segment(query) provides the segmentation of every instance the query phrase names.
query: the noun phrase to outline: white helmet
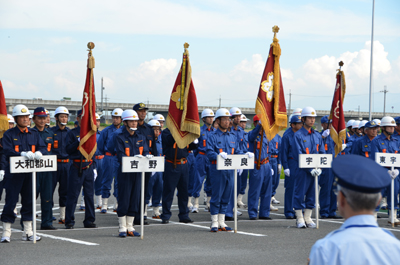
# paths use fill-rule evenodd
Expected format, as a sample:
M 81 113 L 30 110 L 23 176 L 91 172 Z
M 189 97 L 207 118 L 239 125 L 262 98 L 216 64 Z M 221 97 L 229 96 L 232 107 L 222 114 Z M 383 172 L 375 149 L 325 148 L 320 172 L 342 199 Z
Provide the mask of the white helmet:
M 165 121 L 165 119 L 163 115 L 161 114 L 156 114 L 153 118 L 153 120 L 161 121 Z
M 352 125 L 352 127 L 353 129 L 358 128 L 359 128 L 360 122 L 359 120 L 355 120 Z
M 96 120 L 100 120 L 100 117 L 98 113 L 95 113 L 96 117 Z
M 50 114 L 48 110 L 46 109 L 45 108 L 46 115 L 49 115 Z
M 111 114 L 113 116 L 117 117 L 121 117 L 124 111 L 120 108 L 117 108 L 113 110 Z M 136 115 L 137 117 L 137 114 Z
M 24 105 L 17 105 L 13 108 L 12 115 L 13 117 L 20 116 L 22 116 L 31 115 L 28 108 Z
M 65 114 L 69 115 L 69 112 L 67 108 L 62 106 L 58 107 L 55 111 L 54 116 L 56 116 L 58 114 Z
M 359 128 L 365 127 L 365 124 L 369 122 L 365 120 L 362 120 L 359 125 Z
M 216 113 L 215 118 L 224 117 L 231 117 L 230 112 L 225 108 L 220 108 L 222 109 L 218 109 Z
M 215 116 L 214 112 L 210 109 L 204 109 L 201 114 L 201 118 L 209 117 L 213 117 Z
M 382 118 L 380 126 L 382 127 L 389 126 L 393 127 L 396 126 L 396 122 L 395 122 L 394 118 L 390 117 L 391 116 L 387 116 Z
M 247 122 L 249 119 L 248 120 L 246 116 L 242 114 L 241 116 L 241 120 L 239 121 L 243 122 Z
M 292 114 L 293 115 L 301 115 L 302 109 L 301 108 L 298 108 L 294 109 L 294 110 Z
M 234 107 L 229 110 L 231 111 L 229 111 L 231 116 L 238 115 L 242 115 L 242 113 L 240 109 L 236 107 Z
M 315 109 L 311 107 L 304 107 L 306 108 L 302 109 L 301 113 L 301 117 L 316 117 L 317 115 Z
M 161 125 L 158 120 L 154 119 L 152 121 L 151 119 L 148 123 L 148 125 L 152 126 L 153 127 L 157 126 L 160 127 L 161 127 Z
M 355 120 L 352 119 L 348 121 L 346 127 L 352 127 Z
M 381 126 L 381 120 L 377 119 L 372 120 L 379 126 Z
M 123 121 L 128 120 L 139 120 L 138 114 L 133 110 L 130 109 L 123 111 L 121 116 Z M 115 109 L 113 112 L 114 115 L 115 111 Z
M 13 123 L 14 125 L 15 121 L 12 115 L 8 114 L 7 113 L 7 118 L 9 123 Z

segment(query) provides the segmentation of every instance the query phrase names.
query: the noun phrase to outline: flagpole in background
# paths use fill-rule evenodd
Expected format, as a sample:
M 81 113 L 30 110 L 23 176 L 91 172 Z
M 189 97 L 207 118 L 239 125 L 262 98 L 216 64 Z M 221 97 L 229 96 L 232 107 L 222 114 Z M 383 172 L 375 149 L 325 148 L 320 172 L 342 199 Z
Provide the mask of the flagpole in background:
M 372 21 L 371 40 L 371 47 L 370 66 L 370 75 L 369 94 L 369 119 L 371 122 L 372 118 L 372 89 L 373 71 L 373 49 L 374 31 L 374 12 L 375 0 L 373 0 L 372 11 Z

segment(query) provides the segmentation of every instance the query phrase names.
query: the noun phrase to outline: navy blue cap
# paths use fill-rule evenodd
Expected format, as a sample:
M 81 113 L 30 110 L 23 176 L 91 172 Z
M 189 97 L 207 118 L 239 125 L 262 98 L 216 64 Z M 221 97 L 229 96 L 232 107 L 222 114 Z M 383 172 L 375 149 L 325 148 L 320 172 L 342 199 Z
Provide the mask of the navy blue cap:
M 82 109 L 80 110 L 78 110 L 77 115 L 77 117 L 80 117 L 82 114 Z
M 396 124 L 400 124 L 400 116 L 396 117 L 394 119 L 396 123 Z
M 366 123 L 364 127 L 366 128 L 370 128 L 379 127 L 379 125 L 374 121 L 370 121 Z
M 77 121 L 74 122 L 75 125 L 79 125 L 79 122 Z
M 326 115 L 321 118 L 321 123 L 328 123 L 329 119 L 328 115 Z
M 44 107 L 37 107 L 34 111 L 33 116 L 43 117 L 47 117 L 47 115 L 46 111 Z
M 139 104 L 135 104 L 133 107 L 133 110 L 137 111 L 140 110 L 148 110 L 148 109 L 144 103 L 137 103 Z
M 378 193 L 384 188 L 390 185 L 391 181 L 391 178 L 387 172 L 387 169 L 379 165 L 370 159 L 357 155 L 346 155 L 344 156 L 338 156 L 332 163 L 332 168 L 335 175 L 335 180 L 337 184 L 345 188 L 364 193 Z
M 301 116 L 299 115 L 293 115 L 290 120 L 290 123 L 301 123 Z

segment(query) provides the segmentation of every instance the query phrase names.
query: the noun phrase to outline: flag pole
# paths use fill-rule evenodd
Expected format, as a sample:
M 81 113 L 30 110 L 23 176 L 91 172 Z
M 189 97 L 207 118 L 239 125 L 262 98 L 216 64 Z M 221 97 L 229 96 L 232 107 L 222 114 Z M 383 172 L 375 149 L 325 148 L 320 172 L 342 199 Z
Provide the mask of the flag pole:
M 372 13 L 372 21 L 371 40 L 371 46 L 370 65 L 370 75 L 369 94 L 369 120 L 372 120 L 372 89 L 373 71 L 373 49 L 374 31 L 374 12 L 375 0 L 373 0 Z

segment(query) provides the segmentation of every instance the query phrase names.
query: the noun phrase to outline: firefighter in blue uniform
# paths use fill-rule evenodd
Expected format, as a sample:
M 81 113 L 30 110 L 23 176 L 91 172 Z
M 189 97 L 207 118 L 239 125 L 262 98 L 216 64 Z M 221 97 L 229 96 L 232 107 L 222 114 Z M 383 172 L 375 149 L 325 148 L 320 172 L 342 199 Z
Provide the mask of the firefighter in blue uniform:
M 121 167 L 119 167 L 118 178 L 119 188 L 117 213 L 119 222 L 119 237 L 134 236 L 141 236 L 133 227 L 135 217 L 140 210 L 141 178 L 141 173 L 122 173 Z M 133 110 L 125 110 L 122 114 L 122 118 L 124 125 L 124 129 L 116 135 L 116 146 L 118 162 L 122 165 L 122 157 L 128 156 L 132 156 L 152 158 L 153 156 L 149 154 L 149 148 L 147 145 L 146 138 L 137 128 L 139 118 L 137 113 Z
M 209 135 L 213 133 L 216 129 L 212 126 L 213 118 L 215 117 L 214 112 L 210 109 L 204 109 L 201 115 L 204 125 L 200 129 L 200 136 L 198 140 L 199 142 L 196 159 L 196 172 L 194 180 L 194 186 L 193 190 L 194 204 L 198 212 L 200 194 L 204 181 L 204 191 L 207 195 L 207 207 L 209 207 L 209 203 L 211 198 L 211 193 L 210 170 L 210 163 L 206 155 L 206 149 L 208 141 Z
M 295 184 L 296 178 L 296 170 L 299 168 L 291 154 L 293 154 L 293 141 L 294 133 L 301 129 L 302 125 L 301 116 L 299 115 L 293 115 L 290 119 L 290 124 L 291 128 L 286 130 L 283 135 L 282 140 L 280 151 L 280 155 L 283 168 L 284 169 L 285 179 L 284 185 L 285 189 L 284 202 L 285 200 L 284 209 L 284 214 L 287 219 L 295 219 L 295 213 L 293 209 L 294 191 Z
M 272 218 L 269 217 L 270 211 L 272 192 L 272 178 L 274 173 L 269 161 L 270 160 L 269 148 L 270 144 L 264 132 L 261 136 L 262 129 L 260 120 L 258 124 L 248 135 L 249 143 L 249 150 L 253 151 L 255 156 L 255 167 L 250 172 L 248 196 L 248 212 L 250 220 L 256 220 L 258 215 L 260 219 L 270 220 Z M 261 167 L 257 168 L 259 160 Z M 260 154 L 260 148 L 261 150 L 261 157 Z M 262 145 L 260 144 L 262 139 Z
M 211 232 L 226 231 L 231 231 L 232 229 L 225 224 L 225 216 L 230 198 L 232 196 L 234 185 L 234 174 L 232 170 L 216 170 L 216 162 L 217 156 L 221 156 L 225 160 L 228 154 L 243 154 L 242 150 L 239 145 L 238 138 L 233 132 L 228 130 L 229 127 L 231 114 L 227 109 L 222 108 L 216 111 L 215 118 L 219 128 L 213 133 L 209 135 L 206 154 L 211 164 L 211 173 L 210 171 L 212 190 L 212 194 L 210 203 L 211 225 Z M 255 155 L 248 153 L 249 156 Z
M 102 183 L 104 167 L 103 168 L 104 155 L 100 150 L 98 147 L 95 154 L 95 161 L 96 167 L 97 177 L 95 180 L 95 187 L 94 187 L 97 204 L 97 209 L 101 209 L 102 205 Z M 98 129 L 96 133 L 96 139 L 98 143 L 100 136 L 101 133 L 99 129 L 100 127 L 100 117 L 96 112 L 96 124 Z
M 314 177 L 318 176 L 322 173 L 321 169 L 303 169 L 297 168 L 296 173 L 295 191 L 294 200 L 294 206 L 296 217 L 296 224 L 298 228 L 315 228 L 316 226 L 311 217 L 312 209 L 315 208 L 315 188 Z M 293 147 L 293 151 L 290 155 L 296 162 L 298 164 L 300 154 L 324 154 L 325 150 L 323 144 L 321 135 L 315 132 L 313 128 L 315 122 L 316 112 L 312 107 L 306 107 L 301 111 L 301 116 L 303 124 L 303 127 L 294 134 Z M 304 211 L 304 217 L 303 214 L 303 209 Z
M 394 137 L 398 139 L 400 142 L 400 116 L 394 118 L 396 123 L 395 132 L 394 130 L 393 137 Z
M 72 229 L 75 224 L 75 218 L 74 214 L 77 202 L 80 192 L 83 186 L 85 205 L 85 218 L 83 222 L 85 228 L 96 228 L 95 220 L 94 203 L 93 197 L 94 195 L 94 164 L 93 160 L 86 160 L 79 150 L 80 134 L 80 126 L 82 113 L 82 109 L 77 112 L 77 118 L 79 126 L 69 131 L 67 135 L 67 152 L 71 161 L 71 165 L 68 184 L 67 201 L 66 211 L 65 226 L 68 229 Z
M 108 205 L 108 201 L 111 194 L 110 192 L 112 183 L 114 179 L 114 192 L 113 194 L 116 199 L 118 198 L 118 187 L 117 174 L 119 165 L 117 161 L 116 155 L 114 150 L 109 150 L 107 147 L 108 142 L 112 139 L 112 134 L 120 128 L 122 122 L 121 117 L 123 111 L 119 108 L 113 109 L 112 116 L 113 124 L 103 129 L 97 142 L 99 151 L 105 155 L 103 162 L 103 167 L 104 169 L 102 183 L 102 204 L 101 213 L 107 213 Z M 114 210 L 117 210 L 117 205 L 114 205 Z
M 36 181 L 37 187 L 37 197 L 40 193 L 41 201 L 41 230 L 57 230 L 52 224 L 52 219 L 53 193 L 52 191 L 53 181 L 52 177 L 55 172 L 38 172 Z M 54 134 L 52 130 L 46 128 L 47 114 L 43 107 L 39 107 L 34 110 L 33 119 L 35 126 L 32 130 L 38 133 L 45 144 L 47 149 L 47 155 L 51 155 L 54 143 Z
M 2 142 L 2 138 L 0 138 L 0 201 L 2 197 L 2 194 L 5 182 L 4 178 L 5 174 L 6 164 L 6 159 L 3 150 Z M 9 123 L 9 129 L 15 128 L 14 127 L 15 121 L 11 114 L 7 114 L 7 118 Z
M 378 134 L 378 125 L 373 121 L 371 121 L 366 124 L 364 129 L 365 133 L 365 134 L 360 140 L 353 144 L 352 151 L 351 149 L 351 154 L 364 156 L 365 157 L 372 159 L 372 141 Z
M 10 165 L 6 162 L 5 175 L 7 179 L 5 188 L 6 194 L 5 203 L 1 217 L 3 224 L 3 232 L 1 242 L 9 243 L 11 235 L 11 225 L 15 220 L 14 209 L 18 201 L 19 195 L 21 195 L 21 199 L 22 207 L 20 212 L 24 230 L 22 241 L 33 241 L 32 218 L 32 203 L 37 203 L 32 201 L 32 175 L 29 173 L 20 173 L 10 174 Z M 14 107 L 12 114 L 16 122 L 17 126 L 8 130 L 4 133 L 2 142 L 5 161 L 9 161 L 11 156 L 24 156 L 29 160 L 40 160 L 43 154 L 47 154 L 46 146 L 38 133 L 28 128 L 30 122 L 29 117 L 30 113 L 27 107 L 23 105 L 18 105 Z M 37 242 L 41 239 L 38 235 L 36 237 Z
M 244 169 L 240 177 L 241 178 L 240 183 L 240 187 L 238 196 L 237 201 L 237 206 L 242 209 L 247 209 L 247 205 L 243 203 L 243 196 L 245 195 L 245 191 L 247 187 L 248 178 L 249 174 L 249 170 L 248 169 Z M 246 116 L 242 114 L 240 124 L 243 130 L 245 130 L 247 123 L 248 120 Z M 248 149 L 249 147 L 248 136 L 248 132 L 244 131 L 244 142 L 244 146 Z
M 282 137 L 278 134 L 276 134 L 274 138 L 269 142 L 269 145 L 270 165 L 274 172 L 274 173 L 272 177 L 272 188 L 271 207 L 271 211 L 276 211 L 279 209 L 275 207 L 272 204 L 280 204 L 280 202 L 279 201 L 275 199 L 276 189 L 278 188 L 280 180 L 281 166 L 281 159 L 279 156 L 279 149 L 281 146 Z
M 53 155 L 57 155 L 57 172 L 53 172 L 53 195 L 58 182 L 59 186 L 58 189 L 60 213 L 59 224 L 65 224 L 65 217 L 67 194 L 67 189 L 69 173 L 70 165 L 71 165 L 68 154 L 66 150 L 67 143 L 66 136 L 70 129 L 67 126 L 68 121 L 69 117 L 69 112 L 67 108 L 61 106 L 56 109 L 54 116 L 56 120 L 56 126 L 51 128 L 54 133 L 54 141 L 52 153 Z

